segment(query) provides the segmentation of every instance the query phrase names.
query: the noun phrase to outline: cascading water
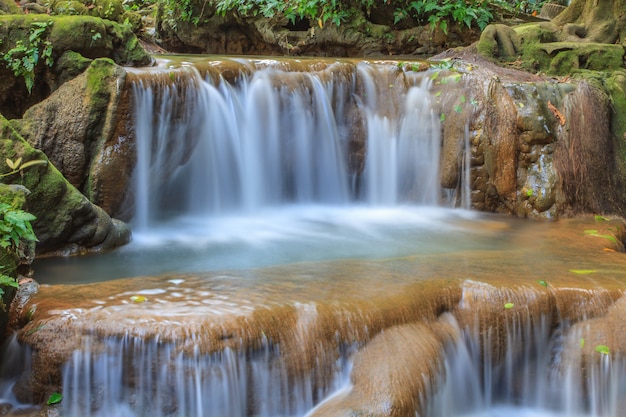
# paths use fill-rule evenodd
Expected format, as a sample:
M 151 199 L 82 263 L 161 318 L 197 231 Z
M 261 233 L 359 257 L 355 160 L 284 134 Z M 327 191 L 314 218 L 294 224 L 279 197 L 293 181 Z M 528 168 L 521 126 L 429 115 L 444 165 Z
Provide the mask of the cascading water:
M 380 85 L 380 79 L 398 71 L 396 67 L 359 64 L 354 72 L 343 74 L 330 68 L 320 72 L 285 71 L 271 66 L 240 77 L 235 84 L 189 72 L 186 85 L 168 84 L 157 93 L 154 86 L 140 80 L 135 82 L 137 154 L 136 183 L 136 222 L 139 233 L 152 225 L 155 219 L 181 214 L 210 215 L 240 211 L 248 213 L 289 204 L 343 205 L 360 201 L 372 205 L 394 206 L 402 202 L 435 206 L 439 203 L 438 167 L 439 163 L 440 125 L 432 107 L 428 76 L 402 74 L 397 85 Z M 366 131 L 366 146 L 363 172 L 349 172 L 351 138 L 358 127 Z M 351 123 L 350 115 L 358 112 L 364 123 Z M 363 177 L 358 186 L 350 178 Z M 398 108 L 391 111 L 386 105 Z
M 442 209 L 439 175 L 441 128 L 428 74 L 401 71 L 397 65 L 337 62 L 299 72 L 277 62 L 240 61 L 235 77 L 189 66 L 130 74 L 136 107 L 135 240 L 131 246 L 97 258 L 103 263 L 84 266 L 96 280 L 175 272 L 164 287 L 152 290 L 134 290 L 94 301 L 94 306 L 59 312 L 69 323 L 87 311 L 89 328 L 76 331 L 78 341 L 62 370 L 63 416 L 99 416 L 326 416 L 324 409 L 349 397 L 363 372 L 351 375 L 354 357 L 375 337 L 400 324 L 440 319 L 455 330 L 435 350 L 442 362 L 439 376 L 414 375 L 428 387 L 420 393 L 423 415 L 430 417 L 537 417 L 617 417 L 617 400 L 625 385 L 621 358 L 590 366 L 587 383 L 578 373 L 581 361 L 563 366 L 560 353 L 567 340 L 579 338 L 563 323 L 556 329 L 551 316 L 538 314 L 506 322 L 505 331 L 498 335 L 461 317 L 472 317 L 472 307 L 432 302 L 432 311 L 419 316 L 416 300 L 436 294 L 417 290 L 403 306 L 384 298 L 396 282 L 421 280 L 422 269 L 393 264 L 373 282 L 377 291 L 355 298 L 355 311 L 336 299 L 323 309 L 328 293 L 312 302 L 271 298 L 286 291 L 292 297 L 312 294 L 311 284 L 295 279 L 270 290 L 259 266 L 334 259 L 383 258 L 507 247 L 515 226 L 499 229 L 472 212 Z M 356 284 L 340 286 L 355 270 L 300 272 L 305 263 L 286 272 L 335 293 L 365 288 L 362 269 Z M 460 198 L 449 198 L 469 208 L 470 144 L 466 125 Z M 2 402 L 21 407 L 10 391 L 22 371 L 8 367 L 2 371 Z M 186 287 L 189 272 L 238 269 L 245 272 L 204 277 Z M 126 321 L 110 333 L 102 326 L 118 314 Z M 237 331 L 227 330 L 221 319 L 235 316 Z M 530 292 L 515 304 L 532 304 L 538 294 Z M 54 270 L 42 268 L 39 272 L 53 282 Z M 72 282 L 64 265 L 59 282 Z M 252 316 L 264 309 L 270 317 L 264 321 Z M 227 293 L 228 284 L 250 291 Z M 488 293 L 478 301 L 486 303 L 499 295 Z M 411 353 L 416 346 L 405 342 L 400 349 Z M 392 414 L 392 406 L 384 403 L 382 415 Z M 275 312 L 293 308 L 294 316 Z M 328 271 L 328 283 L 317 282 Z

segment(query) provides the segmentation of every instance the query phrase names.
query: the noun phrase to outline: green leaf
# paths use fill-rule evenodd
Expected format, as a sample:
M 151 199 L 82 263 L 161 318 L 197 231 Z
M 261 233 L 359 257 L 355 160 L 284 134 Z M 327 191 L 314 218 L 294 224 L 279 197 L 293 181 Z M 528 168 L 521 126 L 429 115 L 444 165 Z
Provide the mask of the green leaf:
M 60 403 L 62 400 L 63 398 L 61 393 L 56 392 L 52 394 L 51 394 L 47 401 L 47 405 L 51 405 Z
M 443 33 L 446 35 L 448 34 L 448 23 L 444 20 L 439 23 L 439 26 Z
M 589 229 L 584 231 L 584 234 L 589 235 L 597 235 L 598 233 L 598 231 L 597 230 Z
M 454 107 L 454 111 L 457 113 L 461 113 L 463 111 L 463 107 L 460 105 L 455 105 Z
M 580 348 L 583 348 L 585 345 L 585 339 L 583 338 L 581 338 L 580 343 Z
M 145 296 L 137 295 L 135 296 L 131 296 L 131 301 L 133 301 L 135 303 L 142 303 L 148 300 L 147 299 Z
M 32 160 L 26 162 L 20 166 L 20 170 L 22 170 L 28 167 L 36 165 L 47 165 L 48 161 L 46 160 Z
M 594 217 L 595 221 L 609 221 L 610 219 L 606 217 L 599 215 L 595 215 Z
M 29 330 L 24 334 L 27 336 L 29 336 L 40 330 L 46 326 L 42 324 L 41 324 L 36 327 Z
M 570 272 L 581 275 L 585 275 L 592 274 L 598 271 L 594 270 L 584 269 L 570 269 L 569 272 Z
M 0 274 L 0 285 L 8 286 L 17 288 L 18 286 L 19 288 L 19 283 L 13 278 L 9 276 L 4 274 Z
M 443 112 L 440 116 L 440 122 L 444 122 L 446 120 L 446 116 Z
M 538 283 L 543 286 L 546 287 L 548 287 L 548 283 L 547 282 L 543 280 L 539 280 Z
M 514 307 L 514 304 L 509 302 L 507 303 L 505 303 L 504 306 L 505 309 L 510 309 Z
M 610 350 L 608 346 L 604 345 L 599 345 L 595 347 L 595 351 L 598 352 L 602 354 L 608 355 L 610 354 Z

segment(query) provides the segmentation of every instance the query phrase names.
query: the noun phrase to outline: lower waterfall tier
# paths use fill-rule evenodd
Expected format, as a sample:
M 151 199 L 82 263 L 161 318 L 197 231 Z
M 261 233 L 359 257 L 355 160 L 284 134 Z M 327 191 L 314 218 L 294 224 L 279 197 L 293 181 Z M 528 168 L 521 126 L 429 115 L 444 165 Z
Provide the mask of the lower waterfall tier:
M 592 416 L 613 417 L 621 405 L 619 392 L 623 392 L 626 344 L 621 317 L 626 313 L 626 263 L 620 236 L 614 237 L 609 230 L 623 230 L 623 222 L 575 219 L 532 225 L 509 236 L 516 244 L 515 249 L 462 251 L 383 260 L 346 260 L 298 264 L 251 270 L 198 274 L 176 274 L 117 280 L 85 285 L 42 285 L 29 298 L 25 284 L 12 312 L 12 323 L 29 363 L 25 370 L 5 363 L 2 374 L 3 401 L 15 407 L 28 403 L 43 403 L 54 391 L 63 393 L 60 409 L 65 416 L 145 415 L 162 416 L 328 416 L 351 415 L 386 416 L 436 416 L 487 415 L 495 407 L 531 407 L 561 416 L 573 412 Z

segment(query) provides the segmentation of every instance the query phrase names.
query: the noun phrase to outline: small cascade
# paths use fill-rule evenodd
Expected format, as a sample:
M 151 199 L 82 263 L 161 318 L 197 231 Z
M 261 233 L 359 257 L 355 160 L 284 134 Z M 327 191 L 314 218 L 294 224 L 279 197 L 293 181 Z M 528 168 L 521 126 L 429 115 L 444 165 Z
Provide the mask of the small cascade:
M 508 297 L 498 296 L 499 290 L 487 289 L 488 297 L 482 301 L 487 304 L 499 304 L 507 300 L 516 301 L 509 304 L 514 311 L 510 312 L 509 318 L 500 323 L 492 317 L 484 316 L 486 312 L 494 313 L 492 307 L 480 308 L 482 317 L 476 315 L 472 320 L 459 320 L 450 314 L 447 318 L 455 330 L 456 342 L 447 347 L 446 354 L 444 384 L 428 405 L 428 417 L 496 417 L 501 415 L 525 417 L 616 417 L 623 406 L 621 395 L 626 389 L 626 362 L 623 357 L 598 354 L 591 358 L 583 358 L 581 354 L 584 339 L 579 331 L 566 320 L 554 324 L 552 314 L 539 313 L 536 305 L 545 302 L 535 296 L 519 298 L 511 292 Z M 524 303 L 524 307 L 520 310 L 516 305 Z M 491 323 L 487 328 L 483 325 L 487 321 Z
M 349 382 L 350 358 L 356 347 L 347 345 L 327 349 L 312 369 L 290 362 L 296 360 L 286 352 L 281 352 L 281 346 L 264 339 L 259 347 L 235 348 L 229 347 L 213 353 L 201 353 L 197 340 L 170 342 L 127 336 L 121 338 L 111 337 L 104 341 L 104 349 L 96 349 L 87 342 L 83 348 L 75 351 L 63 370 L 63 392 L 67 400 L 62 403 L 62 414 L 67 416 L 96 417 L 112 416 L 131 417 L 145 415 L 160 417 L 170 416 L 199 417 L 221 416 L 238 417 L 251 416 L 260 417 L 303 416 L 318 403 Z M 200 339 L 203 335 L 197 334 L 192 339 Z
M 16 334 L 11 334 L 0 351 L 0 356 L 2 360 L 0 364 L 0 410 L 7 409 L 11 409 L 26 410 L 34 407 L 30 404 L 24 404 L 17 399 L 14 389 L 17 382 L 22 378 L 27 377 L 31 369 L 31 350 L 27 347 L 25 347 L 18 343 Z M 21 400 L 28 401 L 32 403 L 33 399 L 26 397 Z
M 373 205 L 395 205 L 401 203 L 437 205 L 440 198 L 438 179 L 440 128 L 429 94 L 430 79 L 422 73 L 403 72 L 397 66 L 367 63 L 336 63 L 317 71 L 285 70 L 283 66 L 273 65 L 240 72 L 239 76 L 228 81 L 220 74 L 203 77 L 195 67 L 146 77 L 138 75 L 133 83 L 136 106 L 137 161 L 135 179 L 136 226 L 140 231 L 155 221 L 182 215 L 210 216 L 236 212 L 250 213 L 277 206 L 311 204 L 336 205 L 364 202 Z

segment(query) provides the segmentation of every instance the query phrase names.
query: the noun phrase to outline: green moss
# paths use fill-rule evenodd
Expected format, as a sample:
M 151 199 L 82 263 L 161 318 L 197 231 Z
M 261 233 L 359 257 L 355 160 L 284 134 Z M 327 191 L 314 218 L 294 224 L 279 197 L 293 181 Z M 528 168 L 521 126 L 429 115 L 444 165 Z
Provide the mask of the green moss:
M 521 44 L 544 43 L 554 42 L 557 41 L 556 36 L 557 27 L 549 23 L 529 23 L 515 26 L 512 29 L 516 32 L 519 37 Z
M 38 218 L 33 223 L 33 228 L 40 241 L 53 241 L 62 237 L 68 233 L 72 224 L 72 213 L 76 213 L 88 202 L 84 196 L 74 189 L 54 166 L 50 164 L 33 166 L 22 172 L 6 179 L 11 182 L 22 185 L 30 191 L 26 198 L 26 208 Z M 21 157 L 25 161 L 36 159 L 48 159 L 42 152 L 31 147 L 21 136 L 13 125 L 17 121 L 9 121 L 0 115 L 0 144 L 0 159 Z
M 137 33 L 141 30 L 143 26 L 142 17 L 138 12 L 130 11 L 126 11 L 119 17 L 119 23 L 126 24 L 130 25 L 131 29 L 132 29 L 133 33 Z
M 84 57 L 79 53 L 72 51 L 66 51 L 55 61 L 54 71 L 57 76 L 56 83 L 56 88 L 67 81 L 74 78 L 86 70 L 92 61 L 92 60 Z
M 522 48 L 522 68 L 531 72 L 545 71 L 551 65 L 551 57 L 541 47 L 541 43 L 531 43 L 527 44 L 524 44 Z
M 124 12 L 123 6 L 121 0 L 94 0 L 94 6 L 89 13 L 93 16 L 98 17 L 109 20 L 120 22 L 120 18 Z
M 605 90 L 609 96 L 613 112 L 611 122 L 612 131 L 620 142 L 620 151 L 622 156 L 622 160 L 626 163 L 626 70 L 614 71 L 609 77 L 604 78 L 604 82 Z
M 578 70 L 611 71 L 622 67 L 624 49 L 618 45 L 563 42 L 555 42 L 547 43 L 532 42 L 522 44 L 522 58 L 524 69 L 536 72 L 542 71 L 554 75 L 566 75 Z
M 517 59 L 521 44 L 518 34 L 511 28 L 502 24 L 493 24 L 486 27 L 482 33 L 477 46 L 478 53 L 488 58 L 506 61 L 511 61 Z
M 88 12 L 88 10 L 84 4 L 78 1 L 72 1 L 60 0 L 62 1 L 56 0 L 58 1 L 51 1 L 48 6 L 53 14 L 62 15 L 86 15 Z
M 11 0 L 0 0 L 0 14 L 21 14 L 22 12 L 21 8 L 18 5 L 15 1 Z
M 112 83 L 115 84 L 118 78 L 117 71 L 117 66 L 111 59 L 105 58 L 100 58 L 93 61 L 87 70 L 87 87 L 86 96 L 91 109 L 88 120 L 88 136 L 99 136 L 102 129 L 102 125 L 106 118 L 102 116 L 106 113 L 111 99 Z

